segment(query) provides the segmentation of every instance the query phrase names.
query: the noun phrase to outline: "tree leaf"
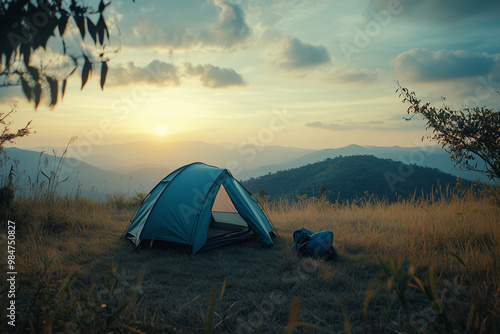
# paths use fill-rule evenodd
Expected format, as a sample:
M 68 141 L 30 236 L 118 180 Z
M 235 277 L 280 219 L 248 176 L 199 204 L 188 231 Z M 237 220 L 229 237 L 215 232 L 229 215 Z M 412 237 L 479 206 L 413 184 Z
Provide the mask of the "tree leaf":
M 38 82 L 39 80 L 39 73 L 38 69 L 32 66 L 27 66 L 28 71 L 35 82 Z
M 99 38 L 99 43 L 102 45 L 104 42 L 104 34 L 107 29 L 104 19 L 103 15 L 101 14 L 96 26 L 96 30 Z
M 56 105 L 57 104 L 58 94 L 58 81 L 55 79 L 51 77 L 46 77 L 46 79 L 49 85 L 51 96 L 51 100 L 49 104 L 49 107 L 52 107 Z
M 89 19 L 91 18 L 87 18 L 87 27 L 88 31 L 94 42 L 95 45 L 97 42 L 97 32 L 96 25 Z
M 82 71 L 82 83 L 81 90 L 84 87 L 89 77 L 89 75 L 92 71 L 92 65 L 88 57 L 86 56 L 84 56 L 85 62 Z
M 63 80 L 61 91 L 61 98 L 63 98 L 65 93 L 67 81 L 67 79 Z
M 28 67 L 30 62 L 31 48 L 30 44 L 28 43 L 21 43 L 20 48 L 20 54 L 24 55 L 23 56 L 23 60 L 26 67 Z
M 86 34 L 85 27 L 85 22 L 84 17 L 82 14 L 78 13 L 79 14 L 75 14 L 73 17 L 78 28 L 79 28 L 80 34 L 83 40 L 85 37 L 85 32 Z
M 108 4 L 104 4 L 104 0 L 101 0 L 101 1 L 98 8 L 98 12 L 102 13 L 105 9 L 105 7 L 109 5 L 109 2 Z
M 105 61 L 103 61 L 101 67 L 101 73 L 100 84 L 102 91 L 105 84 L 107 74 L 108 70 L 107 62 Z
M 71 55 L 70 56 L 71 60 L 72 58 L 73 63 L 75 66 L 76 68 L 78 65 L 78 61 L 76 57 Z
M 35 45 L 38 44 L 46 50 L 48 41 L 52 36 L 55 36 L 54 31 L 58 28 L 59 20 L 54 16 L 49 16 L 48 19 L 47 23 L 44 25 L 44 29 L 40 29 L 38 33 L 34 36 L 33 37 L 33 42 Z
M 41 90 L 41 85 L 38 81 L 35 85 L 34 90 L 34 95 L 35 109 L 37 108 L 40 102 L 41 98 L 42 88 Z
M 61 16 L 59 19 L 58 27 L 59 33 L 61 37 L 64 35 L 66 27 L 69 20 L 69 13 L 63 10 L 61 10 Z
M 104 20 L 104 24 L 106 35 L 108 40 L 110 39 L 109 32 L 106 22 Z
M 5 55 L 5 59 L 4 64 L 6 64 L 6 69 L 9 69 L 11 64 L 10 61 L 11 59 L 14 55 L 17 50 L 18 49 L 12 47 L 13 44 L 3 41 L 0 42 L 0 46 L 2 42 L 3 43 L 5 44 L 3 46 L 4 48 L 3 54 Z
M 30 103 L 33 94 L 30 86 L 26 80 L 22 77 L 21 78 L 22 88 L 24 93 Z

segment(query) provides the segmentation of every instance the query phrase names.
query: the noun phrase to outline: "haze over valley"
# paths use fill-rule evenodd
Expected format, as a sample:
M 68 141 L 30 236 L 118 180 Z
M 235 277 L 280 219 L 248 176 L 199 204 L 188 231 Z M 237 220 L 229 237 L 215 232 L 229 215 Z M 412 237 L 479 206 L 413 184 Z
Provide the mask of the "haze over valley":
M 78 146 L 70 146 L 60 168 L 59 175 L 60 184 L 57 190 L 64 195 L 79 195 L 91 198 L 101 199 L 112 193 L 121 193 L 132 196 L 135 192 L 147 193 L 164 177 L 174 170 L 184 165 L 197 161 L 229 169 L 236 178 L 242 181 L 253 178 L 314 163 L 341 156 L 371 155 L 378 158 L 389 159 L 411 165 L 435 168 L 456 178 L 487 181 L 482 174 L 465 171 L 455 167 L 448 154 L 438 146 L 404 147 L 385 147 L 350 145 L 346 147 L 316 150 L 291 147 L 226 144 L 211 144 L 204 142 L 179 142 L 169 143 L 147 142 L 134 142 L 125 144 L 93 146 L 90 152 L 81 150 Z M 30 183 L 37 177 L 44 181 L 47 177 L 38 174 L 41 170 L 47 176 L 56 169 L 65 148 L 38 147 L 30 150 L 10 147 L 5 150 L 9 160 L 5 161 L 2 171 L 4 179 L 8 174 L 11 166 L 16 166 L 19 188 L 26 192 L 30 190 Z M 334 178 L 335 170 L 330 170 Z

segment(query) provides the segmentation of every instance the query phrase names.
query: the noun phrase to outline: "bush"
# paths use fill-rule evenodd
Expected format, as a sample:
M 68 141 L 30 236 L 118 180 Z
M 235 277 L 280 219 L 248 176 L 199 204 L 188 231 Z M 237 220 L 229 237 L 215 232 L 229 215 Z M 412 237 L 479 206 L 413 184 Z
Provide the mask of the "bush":
M 130 197 L 126 194 L 122 193 L 118 193 L 107 195 L 106 202 L 107 205 L 115 208 L 121 210 L 127 209 L 128 210 L 134 210 L 138 208 L 147 195 L 141 192 L 136 192 L 135 196 Z

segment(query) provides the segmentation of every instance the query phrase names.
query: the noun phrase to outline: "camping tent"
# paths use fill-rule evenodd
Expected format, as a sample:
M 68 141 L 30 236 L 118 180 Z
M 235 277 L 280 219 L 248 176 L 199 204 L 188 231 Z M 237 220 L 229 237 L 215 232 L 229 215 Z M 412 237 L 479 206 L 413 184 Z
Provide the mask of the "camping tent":
M 124 237 L 129 239 L 138 247 L 157 242 L 188 246 L 193 254 L 200 251 L 204 251 L 230 243 L 256 236 L 265 245 L 273 245 L 271 237 L 275 236 L 269 220 L 247 189 L 236 180 L 227 169 L 222 169 L 197 162 L 182 167 L 171 173 L 158 183 L 145 199 L 132 220 Z

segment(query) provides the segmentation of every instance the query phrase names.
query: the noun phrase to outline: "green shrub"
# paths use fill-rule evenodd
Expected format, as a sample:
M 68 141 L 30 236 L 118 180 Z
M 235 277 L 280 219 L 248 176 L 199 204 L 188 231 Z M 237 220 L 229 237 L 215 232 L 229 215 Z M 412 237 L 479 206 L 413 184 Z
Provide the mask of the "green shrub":
M 116 193 L 109 195 L 107 195 L 106 200 L 106 204 L 117 209 L 122 210 L 126 209 L 129 210 L 134 210 L 138 208 L 144 199 L 147 195 L 141 192 L 136 192 L 134 196 L 131 197 L 126 194 L 122 193 Z

